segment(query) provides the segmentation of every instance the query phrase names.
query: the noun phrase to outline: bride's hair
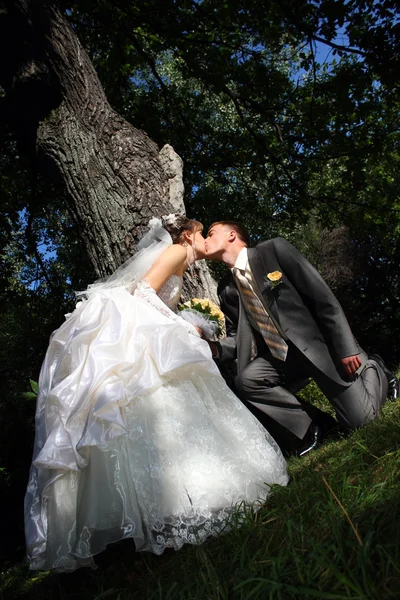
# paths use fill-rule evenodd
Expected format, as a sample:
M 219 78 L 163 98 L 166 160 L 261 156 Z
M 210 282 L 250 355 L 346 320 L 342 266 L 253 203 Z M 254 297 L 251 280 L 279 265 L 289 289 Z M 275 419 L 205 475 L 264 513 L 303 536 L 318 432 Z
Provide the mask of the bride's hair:
M 187 231 L 194 233 L 203 231 L 203 225 L 198 221 L 186 218 L 185 216 L 179 215 L 173 215 L 171 219 L 171 214 L 166 217 L 161 217 L 163 227 L 171 236 L 172 240 L 174 244 L 181 243 L 184 241 L 184 232 Z

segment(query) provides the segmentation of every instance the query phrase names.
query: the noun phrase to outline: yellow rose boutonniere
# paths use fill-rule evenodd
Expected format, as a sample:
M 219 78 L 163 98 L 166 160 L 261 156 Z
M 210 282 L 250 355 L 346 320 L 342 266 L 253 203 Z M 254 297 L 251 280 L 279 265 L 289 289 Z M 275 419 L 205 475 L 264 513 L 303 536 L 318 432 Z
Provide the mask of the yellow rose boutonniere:
M 266 277 L 271 288 L 272 289 L 273 289 L 283 281 L 283 276 L 281 272 L 279 271 L 273 271 L 275 272 L 268 273 Z

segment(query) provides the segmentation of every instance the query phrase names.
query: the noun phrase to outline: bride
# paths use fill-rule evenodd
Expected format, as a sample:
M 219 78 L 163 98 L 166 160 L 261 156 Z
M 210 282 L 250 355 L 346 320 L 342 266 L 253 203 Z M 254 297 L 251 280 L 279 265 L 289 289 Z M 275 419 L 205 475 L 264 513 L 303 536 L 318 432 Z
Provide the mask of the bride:
M 200 222 L 170 215 L 164 222 L 153 218 L 151 228 L 139 245 L 139 252 L 106 280 L 95 283 L 79 295 L 83 298 L 61 327 L 53 333 L 40 375 L 36 417 L 36 433 L 33 459 L 25 500 L 25 525 L 28 560 L 32 569 L 71 571 L 83 566 L 94 566 L 93 557 L 110 543 L 127 538 L 133 538 L 137 550 L 145 550 L 160 554 L 167 548 L 179 549 L 184 543 L 200 544 L 209 536 L 217 536 L 226 525 L 231 511 L 240 509 L 239 504 L 258 505 L 266 499 L 271 484 L 287 485 L 286 463 L 275 442 L 226 385 L 212 359 L 208 343 L 200 337 L 199 330 L 174 312 L 180 297 L 184 270 L 206 255 Z

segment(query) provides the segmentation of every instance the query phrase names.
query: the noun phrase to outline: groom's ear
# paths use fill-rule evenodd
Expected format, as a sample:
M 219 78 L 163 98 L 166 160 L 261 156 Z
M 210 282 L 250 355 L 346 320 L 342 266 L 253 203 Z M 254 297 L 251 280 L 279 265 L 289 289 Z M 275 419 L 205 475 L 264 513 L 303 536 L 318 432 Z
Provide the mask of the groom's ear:
M 229 231 L 228 240 L 229 242 L 233 242 L 235 241 L 237 237 L 237 232 L 233 229 Z

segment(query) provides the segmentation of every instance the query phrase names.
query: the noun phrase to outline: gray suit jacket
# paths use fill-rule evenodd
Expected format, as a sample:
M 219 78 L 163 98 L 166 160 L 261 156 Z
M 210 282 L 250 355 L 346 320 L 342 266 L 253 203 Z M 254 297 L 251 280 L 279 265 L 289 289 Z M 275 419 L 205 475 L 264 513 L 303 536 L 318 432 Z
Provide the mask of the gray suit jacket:
M 248 249 L 248 257 L 251 269 L 261 294 L 260 299 L 273 315 L 290 341 L 321 371 L 330 378 L 340 384 L 346 386 L 351 384 L 346 378 L 338 359 L 360 353 L 360 348 L 354 338 L 341 306 L 321 276 L 299 251 L 283 238 L 275 238 Z M 223 280 L 218 287 L 218 291 L 221 307 L 226 317 L 228 339 L 221 341 L 220 352 L 221 361 L 237 358 L 238 372 L 251 361 L 251 342 L 253 333 L 243 305 L 231 274 L 228 278 Z M 273 289 L 267 278 L 267 274 L 279 270 L 283 276 L 280 284 Z

